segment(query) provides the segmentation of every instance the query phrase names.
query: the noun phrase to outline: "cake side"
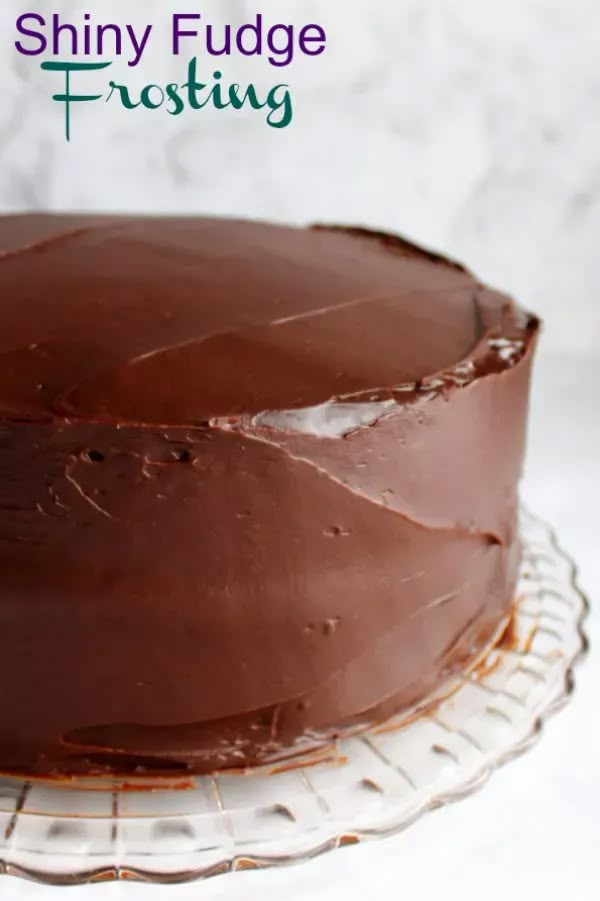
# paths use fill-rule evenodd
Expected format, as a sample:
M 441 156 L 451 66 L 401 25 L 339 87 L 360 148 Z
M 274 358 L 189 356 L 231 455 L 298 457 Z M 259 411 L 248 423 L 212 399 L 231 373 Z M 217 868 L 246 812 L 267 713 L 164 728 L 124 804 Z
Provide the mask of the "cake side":
M 519 552 L 516 530 L 517 486 L 523 457 L 530 367 L 539 322 L 458 268 L 392 237 L 335 229 L 307 231 L 216 220 L 69 220 L 67 225 L 45 217 L 20 224 L 0 268 L 0 528 L 2 675 L 11 688 L 0 729 L 0 768 L 38 773 L 186 769 L 201 771 L 249 765 L 286 754 L 294 743 L 319 743 L 338 731 L 414 704 L 473 659 L 490 640 L 511 606 Z M 199 234 L 204 234 L 202 264 L 190 262 Z M 144 268 L 159 257 L 152 279 Z M 4 219 L 0 239 L 13 231 Z M 45 311 L 38 297 L 46 284 Z

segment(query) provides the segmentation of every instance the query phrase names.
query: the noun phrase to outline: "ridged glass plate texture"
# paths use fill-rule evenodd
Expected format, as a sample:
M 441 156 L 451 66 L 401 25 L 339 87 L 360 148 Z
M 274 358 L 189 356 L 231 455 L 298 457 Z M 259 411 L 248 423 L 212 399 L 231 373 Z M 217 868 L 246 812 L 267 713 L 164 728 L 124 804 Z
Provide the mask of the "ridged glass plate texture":
M 496 767 L 527 748 L 539 734 L 543 719 L 567 699 L 573 688 L 572 667 L 586 647 L 582 627 L 587 603 L 576 586 L 573 564 L 558 547 L 548 526 L 524 512 L 520 524 L 525 549 L 510 634 L 473 669 L 419 714 L 392 720 L 340 741 L 316 757 L 295 760 L 292 764 L 248 773 L 193 778 L 180 783 L 156 782 L 126 786 L 89 780 L 70 784 L 0 778 L 0 870 L 6 873 L 62 885 L 116 879 L 133 879 L 165 883 L 199 879 L 235 870 L 287 865 L 348 844 L 397 832 L 429 810 L 459 798 L 479 787 Z

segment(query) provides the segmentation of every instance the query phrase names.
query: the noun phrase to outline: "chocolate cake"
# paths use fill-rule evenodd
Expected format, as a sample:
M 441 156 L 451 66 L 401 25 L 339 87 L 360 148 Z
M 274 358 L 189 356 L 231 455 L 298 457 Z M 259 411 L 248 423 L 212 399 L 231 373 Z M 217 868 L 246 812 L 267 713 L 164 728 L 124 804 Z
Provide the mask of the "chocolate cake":
M 31 215 L 0 217 L 0 681 L 0 770 L 42 774 L 211 771 L 276 760 L 419 703 L 457 671 L 465 670 L 496 637 L 510 613 L 518 564 L 517 487 L 523 458 L 530 366 L 539 322 L 458 265 L 387 234 L 341 227 L 294 228 L 231 220 Z

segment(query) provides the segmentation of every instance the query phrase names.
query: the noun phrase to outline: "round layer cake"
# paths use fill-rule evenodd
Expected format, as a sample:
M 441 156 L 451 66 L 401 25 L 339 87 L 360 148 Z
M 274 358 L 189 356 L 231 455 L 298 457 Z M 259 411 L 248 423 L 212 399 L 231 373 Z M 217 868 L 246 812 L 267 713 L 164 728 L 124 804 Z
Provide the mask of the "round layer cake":
M 417 704 L 478 657 L 510 615 L 518 563 L 517 488 L 523 458 L 531 359 L 539 321 L 453 263 L 390 235 L 337 226 L 302 229 L 233 220 L 32 215 L 0 218 L 0 673 L 3 695 L 0 729 L 0 770 L 44 774 L 148 771 L 207 772 L 276 760 Z

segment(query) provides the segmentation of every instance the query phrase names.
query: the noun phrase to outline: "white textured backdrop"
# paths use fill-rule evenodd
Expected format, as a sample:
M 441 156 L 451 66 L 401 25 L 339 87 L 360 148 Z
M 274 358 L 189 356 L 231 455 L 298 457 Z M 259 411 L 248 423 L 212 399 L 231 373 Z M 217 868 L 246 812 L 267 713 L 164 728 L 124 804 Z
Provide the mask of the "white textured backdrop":
M 593 599 L 600 596 L 600 404 L 600 1 L 592 0 L 199 0 L 0 0 L 0 210 L 55 209 L 212 212 L 298 221 L 349 221 L 392 229 L 463 259 L 483 277 L 517 296 L 546 319 L 533 401 L 529 460 L 524 489 L 529 505 L 556 524 L 564 542 L 580 563 L 583 582 Z M 597 845 L 600 807 L 598 697 L 600 658 L 594 653 L 582 673 L 573 705 L 550 725 L 540 746 L 494 778 L 484 791 L 467 802 L 429 816 L 396 840 L 347 850 L 297 870 L 217 879 L 211 886 L 150 889 L 116 886 L 73 891 L 73 898 L 94 898 L 278 899 L 328 901 L 442 897 L 447 901 L 530 899 L 597 901 L 600 876 Z M 65 144 L 62 109 L 48 98 L 61 84 L 14 51 L 14 21 L 18 13 L 37 10 L 77 17 L 89 9 L 97 20 L 154 24 L 157 34 L 139 71 L 115 68 L 114 77 L 132 83 L 183 81 L 186 56 L 172 61 L 167 51 L 168 22 L 172 12 L 200 11 L 214 22 L 241 22 L 259 10 L 271 21 L 324 23 L 330 47 L 322 57 L 298 61 L 288 70 L 270 70 L 265 62 L 232 59 L 220 64 L 226 80 L 290 81 L 297 111 L 293 126 L 278 132 L 267 127 L 259 113 L 188 112 L 175 119 L 162 112 L 125 112 L 112 104 L 75 109 L 73 143 Z M 0 896 L 4 899 L 56 898 L 56 892 L 0 879 Z M 589 629 L 600 637 L 600 618 L 594 610 Z
M 391 228 L 464 259 L 484 277 L 509 290 L 546 316 L 548 345 L 594 349 L 600 338 L 600 253 L 600 4 L 593 0 L 262 0 L 1 0 L 0 209 L 30 208 L 218 212 L 296 221 L 329 220 L 358 222 Z M 212 22 L 242 22 L 260 10 L 271 22 L 323 22 L 329 34 L 329 49 L 321 57 L 297 60 L 289 69 L 271 69 L 263 59 L 218 60 L 227 80 L 290 81 L 296 108 L 295 123 L 280 132 L 265 126 L 262 113 L 189 111 L 174 119 L 161 110 L 128 112 L 113 104 L 87 104 L 74 111 L 74 139 L 70 146 L 63 140 L 63 106 L 49 101 L 62 76 L 40 72 L 38 59 L 19 58 L 14 49 L 14 20 L 21 11 L 59 12 L 74 21 L 90 9 L 96 22 L 156 23 L 143 65 L 132 71 L 124 63 L 109 73 L 131 83 L 184 81 L 186 55 L 174 60 L 167 51 L 171 12 L 201 11 Z M 106 84 L 105 72 L 96 74 L 93 86 Z M 204 73 L 212 73 L 214 60 L 205 59 Z

